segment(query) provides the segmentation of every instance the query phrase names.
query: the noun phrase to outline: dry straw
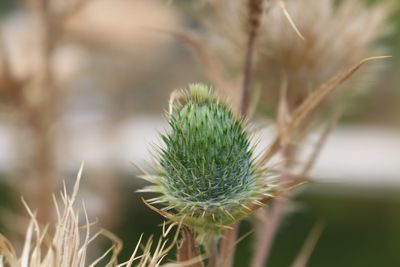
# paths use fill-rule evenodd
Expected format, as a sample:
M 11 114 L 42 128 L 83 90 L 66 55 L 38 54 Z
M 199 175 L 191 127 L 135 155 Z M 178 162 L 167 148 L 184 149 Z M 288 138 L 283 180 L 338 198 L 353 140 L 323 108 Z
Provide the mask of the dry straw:
M 31 219 L 25 235 L 25 240 L 22 252 L 19 256 L 12 245 L 4 236 L 0 235 L 0 254 L 3 258 L 0 262 L 0 266 L 21 267 L 72 267 L 95 266 L 106 257 L 110 257 L 110 261 L 103 266 L 114 266 L 116 262 L 116 257 L 121 248 L 121 243 L 115 236 L 104 230 L 91 233 L 92 224 L 89 220 L 83 203 L 79 210 L 75 203 L 77 198 L 82 171 L 82 166 L 77 177 L 72 193 L 68 194 L 66 188 L 61 192 L 61 207 L 58 203 L 58 199 L 54 198 L 54 203 L 57 216 L 57 221 L 52 227 L 48 226 L 41 226 L 37 220 L 35 213 L 23 202 L 28 212 Z M 89 255 L 88 251 L 94 240 L 98 238 L 101 234 L 109 238 L 113 244 L 104 254 L 87 265 Z M 79 221 L 83 214 L 85 221 L 82 226 Z
M 94 223 L 90 222 L 83 202 L 79 208 L 76 203 L 78 196 L 83 167 L 83 163 L 82 165 L 71 193 L 67 192 L 65 185 L 59 199 L 53 195 L 55 211 L 57 215 L 57 221 L 47 226 L 41 226 L 35 214 L 24 200 L 23 201 L 30 217 L 30 221 L 26 231 L 22 252 L 19 255 L 9 240 L 4 236 L 0 234 L 0 267 L 84 267 L 105 266 L 109 267 L 113 266 L 120 267 L 155 267 L 159 266 L 165 257 L 176 245 L 181 226 L 176 224 L 163 225 L 162 237 L 158 239 L 151 237 L 142 245 L 143 234 L 140 238 L 129 260 L 119 264 L 117 260 L 118 255 L 122 248 L 122 242 L 112 233 L 104 229 L 93 232 Z M 95 242 L 102 236 L 109 240 L 112 244 L 109 248 L 104 250 L 100 256 L 90 261 L 92 256 L 91 249 L 99 244 Z M 201 260 L 201 256 L 184 262 L 187 264 L 192 264 Z M 163 266 L 168 267 L 185 266 L 171 263 Z M 176 229 L 176 233 L 172 235 L 172 238 L 168 238 L 169 234 Z M 84 222 L 80 223 L 83 215 Z

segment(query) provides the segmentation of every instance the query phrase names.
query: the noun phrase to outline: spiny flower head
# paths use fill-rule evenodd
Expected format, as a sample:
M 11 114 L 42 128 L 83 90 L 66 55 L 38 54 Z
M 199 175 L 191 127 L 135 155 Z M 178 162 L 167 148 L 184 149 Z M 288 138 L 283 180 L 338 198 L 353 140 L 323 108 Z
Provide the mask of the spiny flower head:
M 154 179 L 155 186 L 150 187 L 150 191 L 162 193 L 160 197 L 150 200 L 150 204 L 163 202 L 167 205 L 166 210 L 175 209 L 174 219 L 182 221 L 190 226 L 199 234 L 211 233 L 217 234 L 221 227 L 235 223 L 249 213 L 249 207 L 258 200 L 268 187 L 264 185 L 262 172 L 256 166 L 253 150 L 244 120 L 236 117 L 229 108 L 227 104 L 221 103 L 213 94 L 209 87 L 199 84 L 193 84 L 184 92 L 181 103 L 174 103 L 173 111 L 169 118 L 170 132 L 162 136 L 164 146 L 160 149 L 158 159 L 160 169 L 159 176 Z

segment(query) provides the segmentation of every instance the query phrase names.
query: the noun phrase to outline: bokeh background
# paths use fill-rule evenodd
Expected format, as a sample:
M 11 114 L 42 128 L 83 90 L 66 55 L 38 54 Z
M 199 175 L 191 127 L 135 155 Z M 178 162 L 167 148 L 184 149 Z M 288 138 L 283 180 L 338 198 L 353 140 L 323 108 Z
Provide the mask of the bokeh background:
M 33 10 L 37 9 L 35 1 L 0 0 L 0 232 L 20 243 L 27 217 L 20 200 L 21 195 L 45 218 L 52 216 L 51 207 L 45 195 L 58 190 L 64 180 L 69 188 L 73 183 L 81 161 L 85 162 L 81 194 L 91 218 L 98 218 L 99 224 L 118 235 L 124 241 L 124 250 L 120 257 L 127 260 L 142 232 L 147 236 L 160 233 L 161 217 L 146 208 L 135 191 L 145 184 L 136 177 L 140 172 L 135 163 L 151 171 L 151 152 L 158 139 L 158 133 L 167 128 L 163 115 L 168 106 L 168 99 L 171 91 L 193 82 L 208 82 L 197 58 L 185 44 L 169 32 L 185 30 L 202 31 L 196 11 L 201 1 L 182 0 L 173 2 L 150 0 L 92 0 L 67 16 L 63 24 L 53 28 L 60 33 L 51 53 L 50 66 L 54 88 L 45 88 L 38 77 L 43 75 L 43 32 Z M 394 26 L 390 35 L 381 41 L 392 56 L 368 92 L 360 96 L 346 108 L 345 116 L 330 137 L 313 173 L 315 181 L 298 192 L 291 211 L 282 224 L 272 251 L 270 266 L 288 266 L 296 255 L 313 225 L 322 220 L 326 227 L 311 258 L 309 266 L 390 267 L 400 266 L 400 95 L 400 13 L 395 11 L 389 22 Z M 252 250 L 251 235 L 239 244 L 241 256 L 237 258 L 237 266 L 245 266 Z M 244 222 L 241 229 L 242 235 L 250 231 L 250 223 Z M 264 109 L 260 108 L 256 114 L 257 120 L 262 121 Z M 268 129 L 261 143 L 267 144 L 270 136 Z

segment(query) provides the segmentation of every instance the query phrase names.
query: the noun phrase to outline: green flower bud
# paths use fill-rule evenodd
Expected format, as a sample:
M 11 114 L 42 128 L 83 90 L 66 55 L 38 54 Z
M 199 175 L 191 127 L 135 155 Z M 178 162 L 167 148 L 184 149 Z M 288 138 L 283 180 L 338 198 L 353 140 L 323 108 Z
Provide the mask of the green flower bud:
M 169 133 L 162 135 L 163 145 L 158 151 L 159 175 L 152 181 L 156 184 L 146 190 L 163 194 L 161 196 L 148 201 L 152 203 L 166 203 L 165 210 L 175 209 L 174 219 L 182 221 L 193 228 L 199 234 L 219 234 L 221 227 L 230 225 L 247 216 L 250 211 L 249 207 L 255 204 L 269 188 L 265 182 L 264 172 L 256 168 L 254 153 L 244 120 L 235 116 L 227 104 L 221 103 L 209 87 L 199 84 L 189 85 L 189 90 L 184 91 L 181 103 L 176 102 L 168 119 L 171 130 Z

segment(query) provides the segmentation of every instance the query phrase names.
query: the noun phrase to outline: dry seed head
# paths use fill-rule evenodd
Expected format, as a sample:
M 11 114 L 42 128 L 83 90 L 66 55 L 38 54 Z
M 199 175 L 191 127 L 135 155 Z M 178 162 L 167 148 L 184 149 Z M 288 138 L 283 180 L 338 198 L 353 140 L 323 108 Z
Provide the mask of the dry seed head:
M 176 103 L 169 117 L 170 132 L 161 136 L 164 143 L 158 154 L 158 160 L 160 169 L 159 176 L 153 180 L 155 185 L 149 187 L 150 191 L 161 193 L 162 195 L 148 202 L 153 203 L 165 203 L 165 210 L 176 209 L 173 219 L 182 221 L 194 229 L 199 235 L 208 234 L 218 234 L 222 227 L 233 224 L 250 212 L 245 205 L 250 205 L 259 199 L 268 187 L 264 182 L 264 173 L 256 167 L 255 161 L 249 135 L 246 129 L 246 125 L 243 119 L 236 118 L 228 106 L 217 99 L 210 88 L 201 84 L 194 84 L 189 86 L 188 90 L 183 92 L 183 98 L 181 103 Z
M 390 30 L 387 23 L 390 11 L 388 1 L 379 1 L 375 4 L 368 5 L 362 0 L 342 1 L 338 2 L 331 0 L 297 0 L 295 1 L 285 1 L 285 6 L 293 22 L 304 37 L 304 40 L 300 38 L 288 20 L 277 1 L 264 1 L 264 11 L 258 33 L 255 57 L 255 80 L 263 86 L 264 99 L 272 106 L 276 106 L 280 89 L 284 81 L 287 80 L 288 100 L 290 107 L 294 107 L 306 97 L 312 89 L 318 86 L 339 72 L 355 64 L 364 58 L 382 54 L 383 47 L 376 43 L 388 34 Z M 246 19 L 245 5 L 246 1 L 236 0 L 213 1 L 217 21 L 213 21 L 210 31 L 215 33 L 213 41 L 208 41 L 209 48 L 233 71 L 240 73 L 247 34 L 245 25 Z M 357 75 L 346 83 L 346 87 L 365 87 L 365 81 L 369 81 L 375 77 L 377 65 L 375 64 Z

